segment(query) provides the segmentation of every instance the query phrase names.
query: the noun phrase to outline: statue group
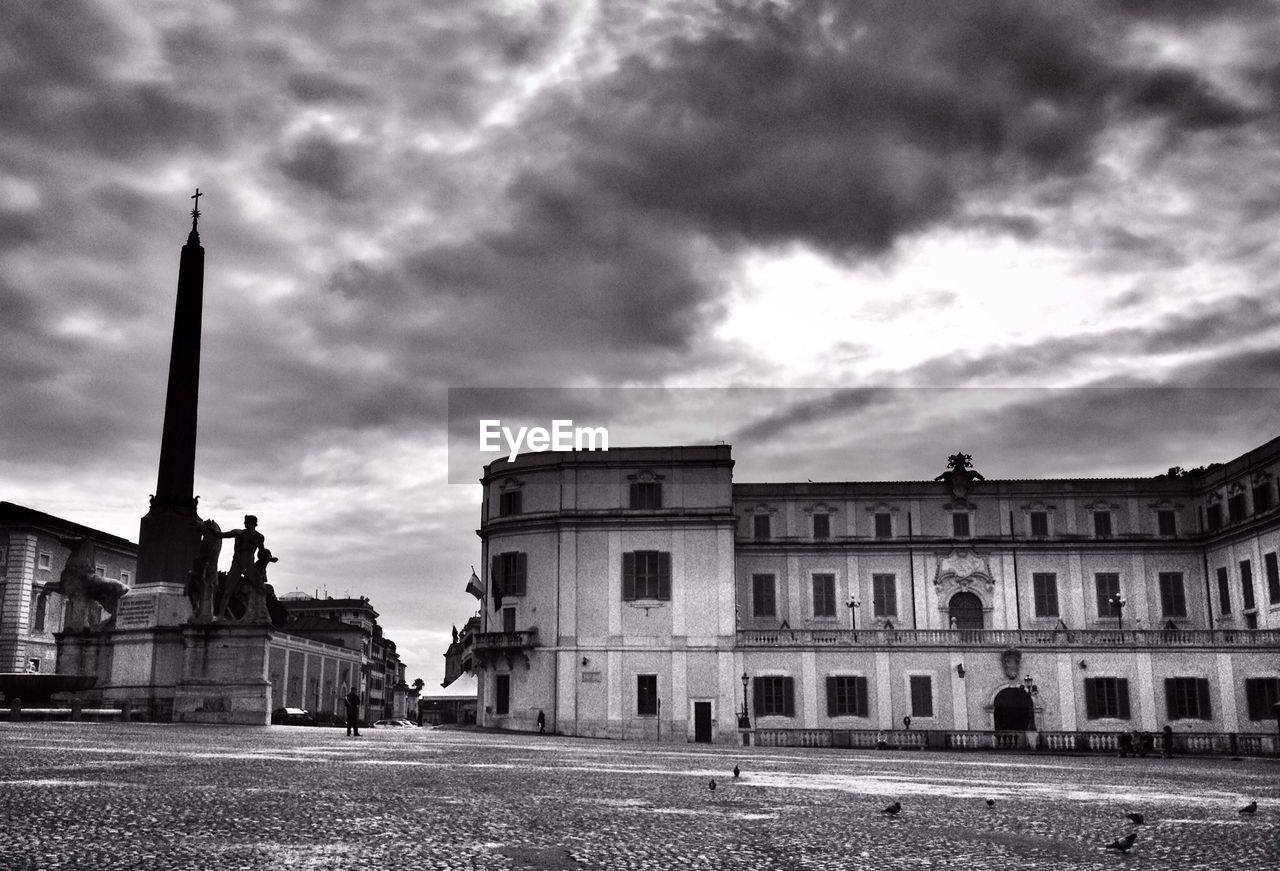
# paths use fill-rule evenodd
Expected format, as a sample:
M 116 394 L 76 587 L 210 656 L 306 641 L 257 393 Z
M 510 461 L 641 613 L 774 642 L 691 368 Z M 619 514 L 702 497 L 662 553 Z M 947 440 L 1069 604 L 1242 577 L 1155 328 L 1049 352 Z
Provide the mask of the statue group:
M 204 623 L 218 621 L 283 624 L 285 614 L 267 581 L 266 570 L 268 564 L 279 561 L 265 546 L 264 536 L 257 529 L 258 519 L 253 515 L 245 515 L 243 528 L 223 532 L 217 522 L 211 519 L 201 521 L 201 547 L 187 580 L 187 594 L 193 609 L 193 622 Z M 232 561 L 228 571 L 220 572 L 217 568 L 223 540 L 229 538 L 235 540 Z
M 98 576 L 96 570 L 96 554 L 93 542 L 88 537 L 59 538 L 60 543 L 71 552 L 57 582 L 46 584 L 43 591 L 62 595 L 66 602 L 63 621 L 63 631 L 97 630 L 114 617 L 119 600 L 128 590 L 128 586 L 120 581 Z

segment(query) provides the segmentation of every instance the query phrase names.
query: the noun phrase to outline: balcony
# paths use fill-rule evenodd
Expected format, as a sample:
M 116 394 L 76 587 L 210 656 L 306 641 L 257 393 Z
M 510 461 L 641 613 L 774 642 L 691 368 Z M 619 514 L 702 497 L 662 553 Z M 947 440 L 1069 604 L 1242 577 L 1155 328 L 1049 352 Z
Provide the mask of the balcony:
M 472 636 L 472 651 L 478 664 L 483 667 L 498 656 L 505 656 L 510 666 L 515 656 L 521 656 L 524 660 L 527 668 L 531 665 L 526 651 L 538 646 L 536 627 L 523 631 L 478 633 Z
M 1139 630 L 1069 630 L 1057 629 L 1035 630 L 830 629 L 778 629 L 774 630 L 737 630 L 736 645 L 739 649 L 801 647 L 870 648 L 916 647 L 1063 648 L 1130 648 L 1153 649 L 1182 648 L 1280 648 L 1280 630 L 1197 629 Z

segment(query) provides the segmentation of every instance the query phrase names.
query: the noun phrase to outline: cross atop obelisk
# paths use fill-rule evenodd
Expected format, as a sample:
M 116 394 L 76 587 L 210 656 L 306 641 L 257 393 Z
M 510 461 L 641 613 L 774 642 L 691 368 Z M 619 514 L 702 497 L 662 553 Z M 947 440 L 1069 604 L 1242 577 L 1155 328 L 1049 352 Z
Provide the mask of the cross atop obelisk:
M 200 540 L 193 489 L 196 441 L 203 286 L 204 254 L 196 229 L 199 209 L 192 208 L 192 230 L 181 252 L 175 314 L 157 485 L 147 515 L 142 518 L 140 530 L 137 585 L 184 582 L 198 552 Z M 197 187 L 194 201 L 203 195 Z

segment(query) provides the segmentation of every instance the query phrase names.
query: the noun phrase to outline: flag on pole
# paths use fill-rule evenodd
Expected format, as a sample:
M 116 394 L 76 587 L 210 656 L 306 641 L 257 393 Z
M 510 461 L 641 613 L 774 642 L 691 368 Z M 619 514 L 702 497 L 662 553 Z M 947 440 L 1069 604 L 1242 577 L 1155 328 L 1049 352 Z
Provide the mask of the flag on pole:
M 479 600 L 483 600 L 485 591 L 472 566 L 472 573 L 466 585 L 465 590 Z

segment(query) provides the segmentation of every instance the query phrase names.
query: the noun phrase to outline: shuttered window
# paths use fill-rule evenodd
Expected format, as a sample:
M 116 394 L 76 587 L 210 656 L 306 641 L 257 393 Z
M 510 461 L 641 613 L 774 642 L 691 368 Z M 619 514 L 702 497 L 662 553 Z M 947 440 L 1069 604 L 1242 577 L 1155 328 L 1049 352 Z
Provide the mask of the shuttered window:
M 663 600 L 671 600 L 671 561 L 669 552 L 649 551 L 635 551 L 623 553 L 623 585 L 622 596 L 624 601 L 648 599 Z
M 752 574 L 752 603 L 754 616 L 776 616 L 776 589 L 775 576 L 771 574 Z
M 754 678 L 754 711 L 757 716 L 795 716 L 794 697 L 794 678 L 783 676 L 765 676 Z
M 927 675 L 913 675 L 909 678 L 912 711 L 911 716 L 918 718 L 922 717 L 926 718 L 933 717 L 932 677 Z
M 1256 721 L 1273 719 L 1276 715 L 1275 704 L 1280 701 L 1280 678 L 1270 677 L 1266 678 L 1250 678 L 1245 680 L 1245 687 L 1248 715 L 1248 719 Z
M 491 577 L 496 589 L 502 597 L 526 596 L 527 554 L 520 552 L 504 552 L 494 556 L 492 560 Z
M 1165 679 L 1165 690 L 1168 716 L 1169 720 L 1180 719 L 1197 719 L 1212 720 L 1208 680 L 1201 678 L 1179 677 Z
M 1087 719 L 1111 718 L 1118 719 L 1130 719 L 1130 705 L 1128 683 L 1127 679 L 1103 677 L 1084 680 L 1086 712 Z
M 851 716 L 868 717 L 868 701 L 867 678 L 859 676 L 834 676 L 827 677 L 827 712 L 829 717 Z

